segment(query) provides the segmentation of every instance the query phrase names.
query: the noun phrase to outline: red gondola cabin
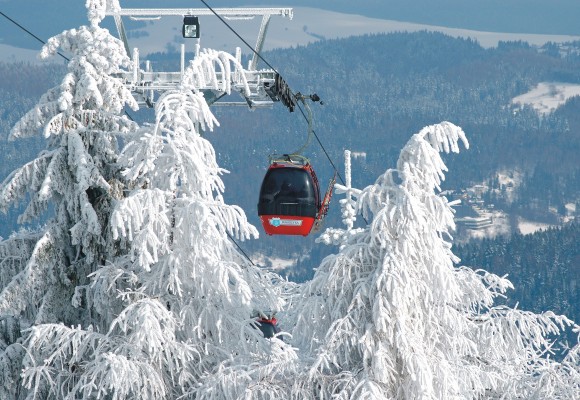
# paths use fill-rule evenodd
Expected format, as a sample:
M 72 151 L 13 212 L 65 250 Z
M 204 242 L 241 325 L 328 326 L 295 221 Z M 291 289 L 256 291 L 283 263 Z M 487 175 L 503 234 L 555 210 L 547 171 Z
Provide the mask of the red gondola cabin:
M 311 231 L 321 211 L 321 203 L 318 180 L 310 163 L 305 157 L 294 155 L 285 155 L 272 161 L 262 183 L 258 205 L 258 213 L 265 231 L 269 235 L 298 235 L 307 236 Z

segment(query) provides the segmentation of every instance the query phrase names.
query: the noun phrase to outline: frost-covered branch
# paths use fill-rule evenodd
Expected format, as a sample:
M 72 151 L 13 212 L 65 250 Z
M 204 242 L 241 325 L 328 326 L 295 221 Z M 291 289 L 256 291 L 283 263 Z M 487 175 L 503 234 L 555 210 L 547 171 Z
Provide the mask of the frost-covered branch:
M 17 274 L 7 285 L 3 287 L 0 293 L 0 315 L 18 316 L 25 311 L 27 307 L 35 307 L 44 294 L 45 287 L 51 284 L 53 278 L 50 273 L 53 266 L 54 254 L 54 239 L 52 233 L 46 232 L 41 239 L 37 241 L 24 269 Z
M 203 49 L 190 64 L 185 72 L 184 83 L 185 88 L 196 91 L 201 87 L 212 87 L 217 90 L 230 94 L 231 88 L 232 75 L 239 79 L 244 86 L 246 93 L 250 94 L 250 91 L 243 67 L 237 59 L 230 54 L 223 51 L 218 51 L 210 49 Z M 221 71 L 221 83 L 217 77 L 217 70 Z

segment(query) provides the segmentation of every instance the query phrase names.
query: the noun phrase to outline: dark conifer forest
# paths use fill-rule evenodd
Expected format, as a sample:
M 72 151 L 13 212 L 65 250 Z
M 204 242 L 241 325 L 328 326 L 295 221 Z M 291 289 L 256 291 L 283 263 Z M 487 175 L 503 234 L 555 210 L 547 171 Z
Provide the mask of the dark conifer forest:
M 558 314 L 563 314 L 576 321 L 580 321 L 580 290 L 580 227 L 577 222 L 560 228 L 554 228 L 528 235 L 515 234 L 510 237 L 499 237 L 456 247 L 455 252 L 462 260 L 462 264 L 483 269 L 501 275 L 507 275 L 516 288 L 509 296 L 510 307 L 519 302 L 519 308 L 539 312 L 551 310 Z

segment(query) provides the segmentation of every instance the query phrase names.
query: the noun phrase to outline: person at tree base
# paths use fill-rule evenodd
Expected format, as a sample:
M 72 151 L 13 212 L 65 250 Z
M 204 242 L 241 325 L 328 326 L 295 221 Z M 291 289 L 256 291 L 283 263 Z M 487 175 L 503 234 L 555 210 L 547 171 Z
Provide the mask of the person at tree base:
M 274 316 L 270 319 L 263 319 L 261 318 L 257 320 L 259 329 L 261 330 L 265 338 L 271 338 L 275 336 L 276 334 L 280 332 L 280 330 L 278 326 L 277 325 L 277 320 Z
M 262 333 L 265 338 L 269 339 L 273 337 L 281 331 L 277 324 L 277 320 L 275 316 L 275 312 L 271 313 L 271 312 L 266 313 L 260 312 L 255 311 L 252 316 L 256 318 L 256 324 L 254 324 Z

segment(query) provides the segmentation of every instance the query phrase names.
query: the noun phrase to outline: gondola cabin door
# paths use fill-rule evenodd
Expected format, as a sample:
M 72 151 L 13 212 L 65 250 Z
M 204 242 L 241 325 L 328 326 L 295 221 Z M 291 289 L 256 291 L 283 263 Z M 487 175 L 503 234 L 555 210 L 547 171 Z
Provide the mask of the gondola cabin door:
M 272 161 L 263 181 L 261 187 L 258 205 L 258 213 L 265 231 L 269 235 L 298 235 L 307 236 L 311 231 L 319 212 L 321 203 L 319 189 L 319 184 L 313 169 L 305 157 L 291 155 Z

